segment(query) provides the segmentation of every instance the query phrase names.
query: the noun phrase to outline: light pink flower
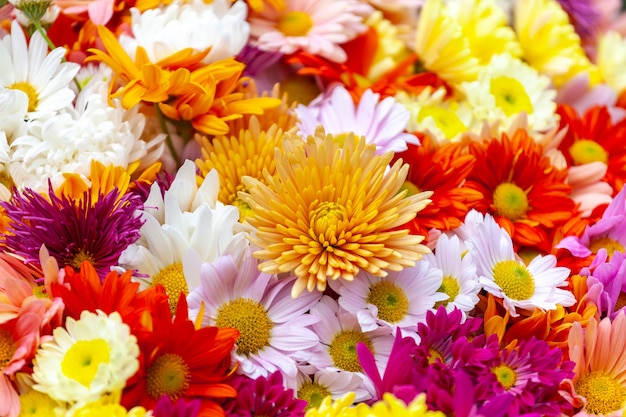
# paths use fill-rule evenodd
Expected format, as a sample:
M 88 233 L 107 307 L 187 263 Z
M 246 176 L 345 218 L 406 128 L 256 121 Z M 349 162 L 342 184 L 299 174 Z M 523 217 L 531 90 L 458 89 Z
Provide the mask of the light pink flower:
M 114 0 L 56 0 L 55 4 L 61 8 L 64 14 L 69 15 L 76 15 L 87 12 L 89 19 L 96 25 L 106 25 L 113 15 L 113 10 L 115 2 Z

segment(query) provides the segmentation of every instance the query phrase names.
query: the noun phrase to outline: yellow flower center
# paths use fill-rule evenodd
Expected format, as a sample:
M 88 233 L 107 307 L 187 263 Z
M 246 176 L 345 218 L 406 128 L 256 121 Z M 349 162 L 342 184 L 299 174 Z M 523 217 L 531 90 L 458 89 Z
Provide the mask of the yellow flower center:
M 27 95 L 28 99 L 28 112 L 32 112 L 36 110 L 39 104 L 38 99 L 38 94 L 36 90 L 32 85 L 27 82 L 17 82 L 7 87 L 11 89 L 23 91 Z
M 457 114 L 449 110 L 435 106 L 425 106 L 420 109 L 416 120 L 420 123 L 428 117 L 432 118 L 437 128 L 441 130 L 447 139 L 451 139 L 455 137 L 459 134 L 467 131 L 467 128 L 460 119 Z
M 446 363 L 442 355 L 436 350 L 431 348 L 429 351 L 428 362 L 429 364 L 433 364 L 437 362 L 438 359 L 441 363 Z
M 74 269 L 79 270 L 81 265 L 83 261 L 87 261 L 94 265 L 95 259 L 91 253 L 81 248 L 73 257 L 72 259 L 68 261 L 68 264 L 72 266 Z
M 181 292 L 186 296 L 189 294 L 189 289 L 186 280 L 184 276 L 182 263 L 174 263 L 160 270 L 152 279 L 152 285 L 155 286 L 160 284 L 164 287 L 169 299 L 169 303 L 172 314 L 176 312 L 178 302 Z
M 596 142 L 591 140 L 583 139 L 574 142 L 569 148 L 569 152 L 576 165 L 580 165 L 595 162 L 599 162 L 608 163 L 608 152 L 600 145 Z
M 307 401 L 307 405 L 305 409 L 306 410 L 317 407 L 321 404 L 322 400 L 331 394 L 327 387 L 324 386 L 317 383 L 309 382 L 303 384 L 300 388 L 297 393 L 297 398 L 302 399 Z
M 626 306 L 626 293 L 621 291 L 616 301 L 614 310 L 616 311 Z
M 15 353 L 17 348 L 14 341 L 12 334 L 10 332 L 0 328 L 0 370 L 7 366 L 13 357 Z
M 110 361 L 110 348 L 108 344 L 104 339 L 99 338 L 91 340 L 80 340 L 74 343 L 66 352 L 61 364 L 61 370 L 65 376 L 78 382 L 85 387 L 89 388 L 101 364 L 108 364 Z
M 490 93 L 495 98 L 496 106 L 503 110 L 504 114 L 508 116 L 514 115 L 524 111 L 528 114 L 533 113 L 533 105 L 523 85 L 517 80 L 511 77 L 501 76 L 492 79 L 490 83 Z
M 348 220 L 348 214 L 345 207 L 335 202 L 323 202 L 311 213 L 310 222 L 310 231 L 325 249 L 332 251 L 332 247 L 338 243 L 337 237 L 337 231 L 344 229 Z
M 246 218 L 250 218 L 254 216 L 254 211 L 247 203 L 242 200 L 237 195 L 236 199 L 235 197 L 231 203 L 231 204 L 238 208 L 239 214 L 239 220 L 240 222 L 244 222 Z
M 618 242 L 608 237 L 602 237 L 593 239 L 590 243 L 589 248 L 593 253 L 597 253 L 600 249 L 604 248 L 607 252 L 608 256 L 610 257 L 616 252 L 624 252 L 625 250 L 624 246 Z
M 499 381 L 503 388 L 507 390 L 514 386 L 517 380 L 517 375 L 515 370 L 506 365 L 503 364 L 496 367 L 492 368 L 492 372 L 496 375 L 497 380 Z
M 371 341 L 363 332 L 356 330 L 345 330 L 336 334 L 329 347 L 329 353 L 336 367 L 346 371 L 357 372 L 362 372 L 362 368 L 358 359 L 356 351 L 356 345 L 360 342 L 364 343 L 373 354 L 373 346 Z
M 246 298 L 238 298 L 219 307 L 216 320 L 216 326 L 220 328 L 234 328 L 240 331 L 240 336 L 237 342 L 237 353 L 248 356 L 256 353 L 260 350 L 269 345 L 270 339 L 270 335 L 273 325 L 264 307 L 259 303 L 253 300 Z
M 446 300 L 440 301 L 435 304 L 435 309 L 442 305 L 446 305 L 449 303 L 454 301 L 458 295 L 460 291 L 460 286 L 458 281 L 455 277 L 449 276 L 445 276 L 442 281 L 441 285 L 437 291 L 447 294 L 450 297 Z
M 306 36 L 315 23 L 307 13 L 299 11 L 292 11 L 283 14 L 279 19 L 275 27 L 286 36 L 293 37 Z
M 59 405 L 47 395 L 37 391 L 32 390 L 19 396 L 20 404 L 20 412 L 19 417 L 49 417 L 55 415 L 55 408 Z
M 524 217 L 529 209 L 528 199 L 526 193 L 518 186 L 512 183 L 502 183 L 496 187 L 496 189 L 493 194 L 493 199 L 497 214 L 505 217 L 513 221 L 518 219 Z
M 493 268 L 494 281 L 502 290 L 507 297 L 513 300 L 527 300 L 531 298 L 535 291 L 535 286 L 534 279 L 527 269 L 525 265 L 514 260 L 499 261 Z
M 372 304 L 378 308 L 378 318 L 389 323 L 395 323 L 399 322 L 408 314 L 409 302 L 404 290 L 394 283 L 389 281 L 380 281 L 370 286 L 370 291 L 365 302 Z
M 149 396 L 155 399 L 159 399 L 164 395 L 168 396 L 173 400 L 180 398 L 189 387 L 189 383 L 191 375 L 187 364 L 182 357 L 176 354 L 167 353 L 157 358 L 148 369 L 146 381 L 146 391 Z
M 626 399 L 626 388 L 613 377 L 602 371 L 597 371 L 586 374 L 578 380 L 575 386 L 576 393 L 586 398 L 587 403 L 585 410 L 587 414 L 598 415 L 606 415 L 621 409 L 623 404 Z
M 409 181 L 405 181 L 400 189 L 400 192 L 407 190 L 405 197 L 409 197 L 413 195 L 419 194 L 421 191 L 418 186 Z

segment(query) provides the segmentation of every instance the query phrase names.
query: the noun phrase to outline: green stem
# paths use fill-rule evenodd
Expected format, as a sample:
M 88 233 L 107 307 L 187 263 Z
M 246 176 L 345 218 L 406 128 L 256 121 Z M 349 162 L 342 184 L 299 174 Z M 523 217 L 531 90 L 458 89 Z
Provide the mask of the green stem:
M 176 164 L 180 163 L 178 154 L 176 151 L 170 135 L 166 125 L 165 117 L 159 107 L 158 103 L 154 103 L 154 106 L 160 126 L 162 130 L 166 135 L 166 143 L 172 155 L 175 160 Z

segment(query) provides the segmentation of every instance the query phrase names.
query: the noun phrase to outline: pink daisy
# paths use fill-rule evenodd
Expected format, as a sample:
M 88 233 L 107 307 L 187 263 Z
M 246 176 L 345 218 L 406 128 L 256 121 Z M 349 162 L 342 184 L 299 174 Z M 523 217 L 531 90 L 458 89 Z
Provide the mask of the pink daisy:
M 323 57 L 336 62 L 344 62 L 347 58 L 346 52 L 339 46 L 367 30 L 362 20 L 374 10 L 367 4 L 357 0 L 285 0 L 285 10 L 279 12 L 272 8 L 264 8 L 262 12 L 250 15 L 251 36 L 252 44 L 262 50 L 291 54 L 297 51 L 302 51 Z
M 297 106 L 296 113 L 299 119 L 299 126 L 302 136 L 314 135 L 316 127 L 321 124 L 324 128 L 326 133 L 337 135 L 353 132 L 360 136 L 365 136 L 367 143 L 376 144 L 377 154 L 382 154 L 389 151 L 400 152 L 407 149 L 407 143 L 419 145 L 419 140 L 415 135 L 405 132 L 411 113 L 402 105 L 396 102 L 393 97 L 388 97 L 380 101 L 380 95 L 367 88 L 361 97 L 359 103 L 355 104 L 349 92 L 341 85 L 337 85 L 333 88 L 319 96 L 307 106 L 301 105 Z

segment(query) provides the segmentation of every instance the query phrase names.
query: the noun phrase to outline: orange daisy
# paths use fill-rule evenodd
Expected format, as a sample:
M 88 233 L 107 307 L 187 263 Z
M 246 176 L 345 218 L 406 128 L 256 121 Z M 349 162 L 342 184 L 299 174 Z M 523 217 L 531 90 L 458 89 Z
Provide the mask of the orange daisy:
M 613 189 L 613 195 L 617 194 L 623 187 L 626 180 L 626 147 L 624 147 L 623 139 L 626 135 L 626 119 L 614 124 L 607 108 L 597 106 L 588 110 L 581 117 L 572 107 L 565 105 L 560 105 L 557 110 L 560 117 L 560 124 L 561 128 L 567 127 L 567 131 L 559 147 L 566 159 L 569 166 L 575 166 L 593 162 L 601 162 L 608 165 L 604 179 Z
M 524 246 L 533 247 L 544 253 L 548 253 L 552 250 L 550 232 L 576 214 L 576 205 L 569 197 L 571 188 L 566 182 L 568 170 L 556 168 L 544 153 L 543 147 L 535 142 L 524 129 L 519 129 L 510 137 L 506 134 L 492 140 L 472 143 L 468 146 L 469 153 L 476 157 L 476 163 L 472 172 L 468 175 L 465 187 L 479 191 L 485 197 L 475 207 L 479 212 L 491 214 L 512 238 L 517 250 Z
M 410 222 L 406 225 L 412 234 L 427 235 L 429 229 L 435 228 L 444 232 L 461 226 L 468 211 L 484 198 L 481 192 L 465 186 L 465 179 L 472 170 L 475 162 L 475 156 L 467 154 L 462 154 L 462 147 L 454 143 L 449 143 L 440 147 L 427 135 L 420 135 L 421 146 L 408 145 L 407 151 L 394 155 L 394 161 L 401 159 L 410 166 L 404 186 L 410 195 L 421 190 L 428 190 L 434 192 L 431 197 L 432 203 L 427 206 Z

